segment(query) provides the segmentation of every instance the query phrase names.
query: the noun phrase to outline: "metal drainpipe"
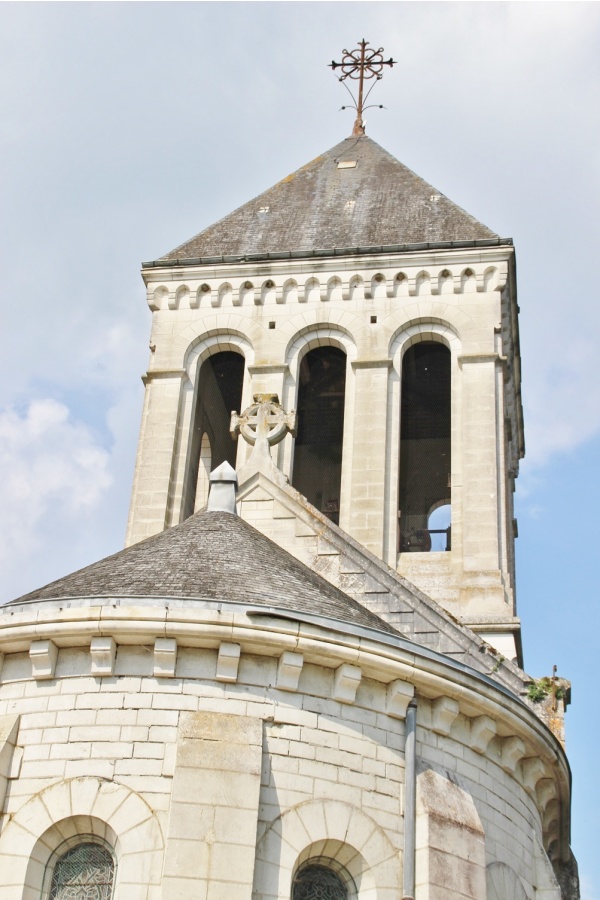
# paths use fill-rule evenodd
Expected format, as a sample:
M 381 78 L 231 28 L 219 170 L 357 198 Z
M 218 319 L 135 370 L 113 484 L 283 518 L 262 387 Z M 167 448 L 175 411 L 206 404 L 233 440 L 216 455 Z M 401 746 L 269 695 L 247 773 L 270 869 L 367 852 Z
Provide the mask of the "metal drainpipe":
M 403 889 L 402 900 L 414 900 L 415 892 L 415 856 L 416 834 L 416 722 L 417 704 L 414 698 L 408 705 L 406 716 L 405 735 L 405 793 L 404 816 L 404 846 Z

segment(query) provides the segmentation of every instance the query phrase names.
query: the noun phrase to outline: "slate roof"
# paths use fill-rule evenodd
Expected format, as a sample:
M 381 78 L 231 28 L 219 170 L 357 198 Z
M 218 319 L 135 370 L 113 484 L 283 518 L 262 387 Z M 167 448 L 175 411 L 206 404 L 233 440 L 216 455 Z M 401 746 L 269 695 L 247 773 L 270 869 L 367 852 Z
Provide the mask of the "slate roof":
M 499 239 L 495 233 L 475 219 L 397 160 L 368 136 L 348 138 L 161 258 L 170 260 L 269 253 L 446 242 L 464 242 Z M 355 167 L 339 167 L 339 162 L 355 162 Z
M 397 635 L 394 628 L 308 568 L 235 514 L 203 510 L 178 525 L 15 600 L 2 608 L 7 612 L 16 605 L 37 601 L 103 597 L 160 598 L 179 598 L 222 601 L 278 608 L 316 616 L 323 616 Z

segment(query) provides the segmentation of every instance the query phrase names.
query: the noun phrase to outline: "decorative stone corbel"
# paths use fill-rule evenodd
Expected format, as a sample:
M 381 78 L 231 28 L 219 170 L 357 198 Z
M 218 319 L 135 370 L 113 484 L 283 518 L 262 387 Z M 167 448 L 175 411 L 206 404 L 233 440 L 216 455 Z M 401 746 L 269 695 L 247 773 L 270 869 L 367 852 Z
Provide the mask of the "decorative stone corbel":
M 550 831 L 554 822 L 559 820 L 559 806 L 558 801 L 554 798 L 548 805 L 544 811 L 543 818 L 543 827 L 545 832 Z
M 413 698 L 415 691 L 413 685 L 401 680 L 396 680 L 389 683 L 386 694 L 386 711 L 389 716 L 400 719 L 405 719 L 408 705 Z
M 362 676 L 361 668 L 348 664 L 343 664 L 335 670 L 332 698 L 340 702 L 350 704 L 354 702 Z
M 171 678 L 175 676 L 177 657 L 177 641 L 173 638 L 156 638 L 154 646 L 154 662 L 153 671 L 154 677 L 162 677 Z
M 516 736 L 512 736 L 502 740 L 501 755 L 501 764 L 503 769 L 509 773 L 514 774 L 516 767 L 521 759 L 525 757 L 527 750 L 525 743 L 521 739 Z
M 91 639 L 90 651 L 91 659 L 91 674 L 98 677 L 107 676 L 112 676 L 114 672 L 116 653 L 116 644 L 114 640 L 111 636 L 96 636 Z
M 241 649 L 239 644 L 226 642 L 222 642 L 219 647 L 216 670 L 216 680 L 223 682 L 233 683 L 237 681 Z
M 546 768 L 542 760 L 538 757 L 534 757 L 523 760 L 522 764 L 523 780 L 524 787 L 531 792 L 535 792 L 537 783 L 543 778 L 546 773 Z
M 488 716 L 482 715 L 471 720 L 470 739 L 470 746 L 476 753 L 484 754 L 487 750 L 489 743 L 495 736 L 497 732 L 497 727 L 495 721 Z
M 557 796 L 557 788 L 554 780 L 549 778 L 545 778 L 540 780 L 536 786 L 536 791 L 538 803 L 541 807 L 545 807 L 549 802 Z
M 431 706 L 432 730 L 437 733 L 446 736 L 448 735 L 455 720 L 459 713 L 459 705 L 457 701 L 448 697 L 440 697 L 433 702 Z
M 303 655 L 289 651 L 284 651 L 279 659 L 277 671 L 276 687 L 281 690 L 293 692 L 297 690 L 300 676 L 304 662 Z
M 32 642 L 29 652 L 32 668 L 33 677 L 37 680 L 53 679 L 54 675 L 58 654 L 58 648 L 51 640 L 41 640 Z

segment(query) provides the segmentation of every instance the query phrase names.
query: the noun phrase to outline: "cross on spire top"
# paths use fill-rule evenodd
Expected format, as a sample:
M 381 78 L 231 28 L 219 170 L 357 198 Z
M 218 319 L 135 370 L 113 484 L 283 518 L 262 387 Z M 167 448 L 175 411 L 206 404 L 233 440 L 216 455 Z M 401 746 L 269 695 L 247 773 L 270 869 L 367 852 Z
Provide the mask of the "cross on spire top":
M 365 131 L 363 113 L 366 108 L 365 103 L 375 83 L 368 90 L 364 97 L 364 81 L 371 79 L 380 80 L 383 76 L 384 65 L 391 67 L 397 62 L 392 59 L 384 60 L 383 55 L 383 48 L 373 49 L 364 39 L 358 43 L 358 48 L 351 51 L 344 49 L 341 62 L 332 61 L 329 65 L 333 71 L 341 69 L 342 74 L 336 76 L 348 90 L 352 98 L 357 114 L 352 133 L 354 135 L 363 135 Z M 358 98 L 355 98 L 345 82 L 348 78 L 359 81 L 358 92 Z

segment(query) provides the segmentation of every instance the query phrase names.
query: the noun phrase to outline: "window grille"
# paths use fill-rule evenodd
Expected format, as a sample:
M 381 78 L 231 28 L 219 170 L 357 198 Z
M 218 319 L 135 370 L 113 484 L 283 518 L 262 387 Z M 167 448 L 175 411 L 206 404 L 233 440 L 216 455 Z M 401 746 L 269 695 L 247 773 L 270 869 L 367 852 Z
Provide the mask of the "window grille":
M 54 868 L 49 896 L 49 900 L 111 900 L 113 888 L 114 872 L 114 861 L 109 850 L 100 844 L 89 842 L 82 842 L 68 850 L 57 862 Z
M 326 866 L 311 863 L 300 870 L 294 880 L 292 900 L 348 900 L 348 889 L 338 874 Z
M 300 384 L 298 396 L 298 432 L 295 442 L 292 484 L 304 496 L 335 523 L 339 524 L 339 515 L 343 438 L 346 368 L 346 354 L 337 348 L 328 346 L 315 349 L 306 354 L 301 361 L 299 377 Z
M 400 518 L 399 552 L 425 552 L 433 550 L 450 550 L 450 520 L 440 525 L 428 522 L 432 512 L 442 505 L 449 506 L 451 499 L 451 375 L 450 352 L 443 344 L 432 342 L 422 342 L 409 348 L 404 355 L 402 369 L 399 512 Z

